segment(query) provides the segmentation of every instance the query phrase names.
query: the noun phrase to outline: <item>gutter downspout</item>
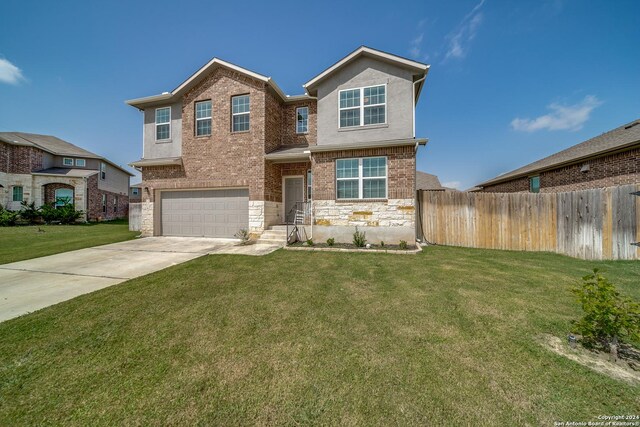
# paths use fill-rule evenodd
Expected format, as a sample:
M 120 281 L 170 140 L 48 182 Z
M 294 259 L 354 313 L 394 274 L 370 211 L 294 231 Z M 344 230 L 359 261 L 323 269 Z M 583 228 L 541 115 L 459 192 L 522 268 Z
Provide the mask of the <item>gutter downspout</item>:
M 413 116 L 413 136 L 415 139 L 416 135 L 416 125 L 415 120 L 416 120 L 415 116 L 416 104 L 416 85 L 421 82 L 423 82 L 426 78 L 426 74 L 420 79 L 416 80 L 413 84 L 412 98 Z

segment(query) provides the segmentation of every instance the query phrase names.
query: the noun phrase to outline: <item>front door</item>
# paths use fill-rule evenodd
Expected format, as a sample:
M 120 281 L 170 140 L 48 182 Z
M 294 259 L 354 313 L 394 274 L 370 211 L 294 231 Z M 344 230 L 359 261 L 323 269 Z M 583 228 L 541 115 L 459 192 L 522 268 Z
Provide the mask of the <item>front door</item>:
M 302 202 L 304 199 L 304 182 L 303 177 L 284 177 L 284 199 L 285 217 L 288 223 L 294 220 L 296 202 Z

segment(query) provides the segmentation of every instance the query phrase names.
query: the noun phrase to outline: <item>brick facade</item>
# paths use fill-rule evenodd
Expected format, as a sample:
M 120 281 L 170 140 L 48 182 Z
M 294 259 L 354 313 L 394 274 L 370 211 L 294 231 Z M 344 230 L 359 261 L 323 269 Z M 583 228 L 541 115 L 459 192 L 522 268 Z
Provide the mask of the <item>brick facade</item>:
M 37 148 L 33 147 L 11 145 L 4 143 L 0 143 L 0 171 L 15 174 L 28 174 L 34 171 L 43 169 L 44 155 L 43 151 Z
M 415 172 L 416 162 L 414 145 L 397 147 L 356 150 L 348 150 L 316 153 L 312 153 L 312 163 L 313 179 L 312 188 L 314 200 L 336 200 L 335 172 L 336 168 L 335 163 L 336 159 L 361 157 L 382 156 L 387 156 L 388 182 L 388 199 L 413 199 L 415 195 Z
M 530 176 L 540 175 L 540 192 L 561 192 L 574 191 L 595 188 L 600 188 L 638 183 L 640 182 L 640 146 L 633 149 L 594 158 L 578 163 L 538 173 Z M 525 176 L 501 183 L 484 187 L 482 191 L 487 192 L 529 192 L 529 177 Z M 589 165 L 589 170 L 585 172 L 580 171 L 584 165 Z
M 44 185 L 44 203 L 49 204 L 56 202 L 55 193 L 56 189 L 70 189 L 76 191 L 73 185 L 62 183 L 52 183 Z M 82 207 L 77 208 L 82 210 Z
M 305 100 L 292 103 L 288 103 L 282 107 L 282 145 L 302 144 L 313 145 L 317 145 L 317 102 L 314 100 Z M 296 110 L 299 107 L 309 107 L 308 120 L 308 132 L 301 134 L 296 133 L 296 123 L 297 125 Z
M 112 219 L 126 218 L 128 215 L 128 210 L 129 200 L 128 196 L 102 190 L 98 188 L 98 174 L 90 176 L 87 180 L 87 188 L 88 198 L 86 212 L 87 216 L 87 220 L 91 221 L 114 220 Z M 106 195 L 106 212 L 103 206 L 103 195 Z M 77 210 L 82 208 L 76 206 Z

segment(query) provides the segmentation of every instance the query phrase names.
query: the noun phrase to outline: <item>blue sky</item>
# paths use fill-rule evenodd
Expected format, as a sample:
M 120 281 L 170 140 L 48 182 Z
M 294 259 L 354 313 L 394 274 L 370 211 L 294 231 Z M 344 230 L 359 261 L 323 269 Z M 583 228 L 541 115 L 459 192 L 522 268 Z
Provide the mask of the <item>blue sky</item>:
M 418 154 L 418 168 L 438 175 L 443 182 L 463 189 L 640 117 L 640 24 L 640 1 L 597 1 L 559 0 L 517 1 L 477 0 L 461 1 L 264 2 L 160 1 L 112 1 L 108 2 L 3 0 L 0 4 L 0 130 L 53 134 L 125 165 L 141 156 L 142 115 L 122 101 L 171 90 L 215 55 L 274 78 L 287 94 L 303 93 L 300 85 L 362 44 L 430 63 L 431 69 L 416 112 L 417 135 L 431 140 Z

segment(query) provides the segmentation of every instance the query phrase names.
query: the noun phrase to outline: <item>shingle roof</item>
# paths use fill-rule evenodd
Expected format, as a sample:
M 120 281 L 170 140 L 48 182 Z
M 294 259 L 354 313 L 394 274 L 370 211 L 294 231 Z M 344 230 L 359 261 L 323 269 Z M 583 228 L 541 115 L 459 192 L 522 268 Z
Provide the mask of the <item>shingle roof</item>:
M 438 176 L 419 171 L 416 171 L 416 190 L 445 190 L 446 188 L 442 186 L 440 182 Z
M 508 180 L 542 170 L 551 168 L 565 164 L 574 163 L 594 156 L 640 144 L 640 118 L 629 123 L 556 153 L 512 171 L 501 175 L 478 185 L 484 186 Z
M 38 175 L 59 175 L 69 177 L 87 177 L 98 173 L 98 170 L 77 169 L 67 168 L 50 168 L 42 170 L 32 173 Z
M 0 141 L 10 144 L 15 145 L 35 147 L 56 155 L 80 157 L 103 160 L 108 163 L 132 176 L 130 172 L 116 164 L 105 158 L 68 142 L 53 136 L 18 132 L 0 132 Z

